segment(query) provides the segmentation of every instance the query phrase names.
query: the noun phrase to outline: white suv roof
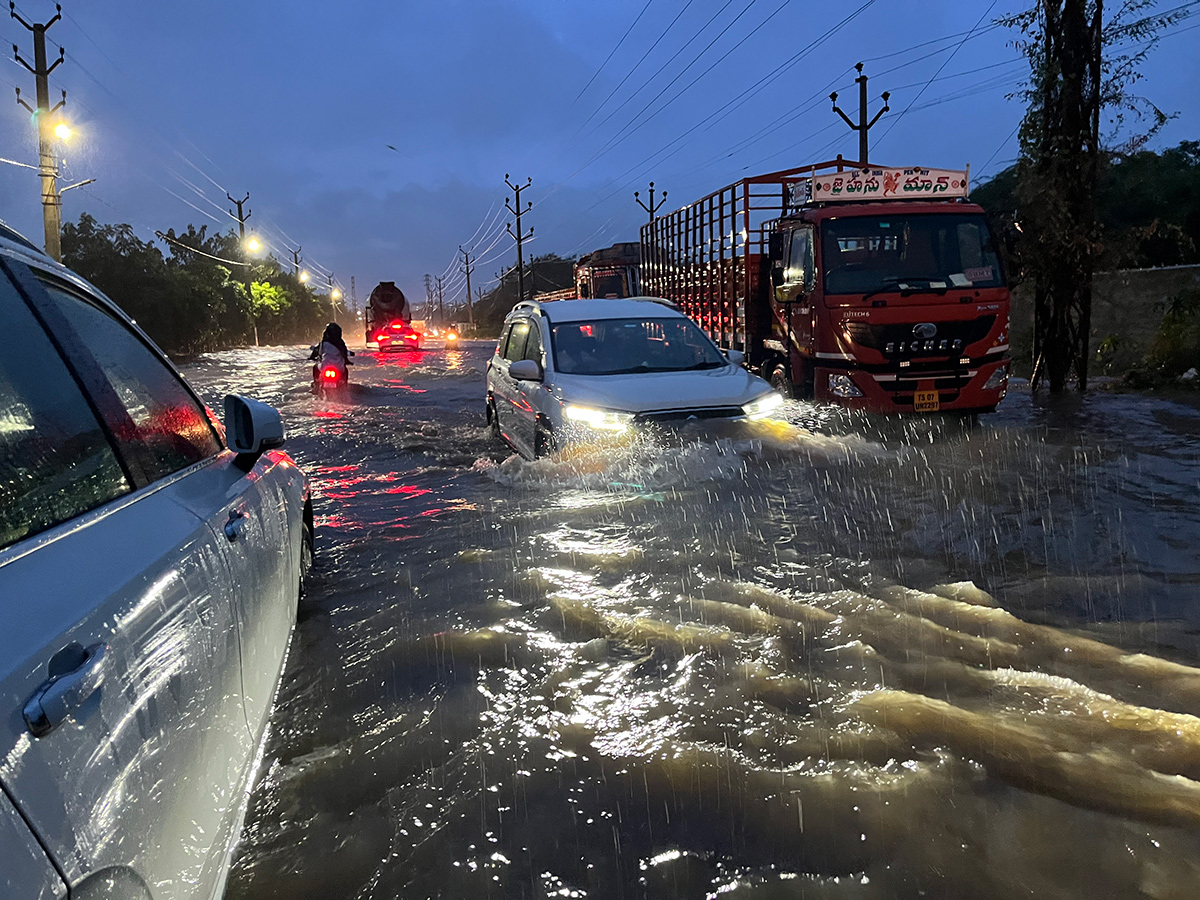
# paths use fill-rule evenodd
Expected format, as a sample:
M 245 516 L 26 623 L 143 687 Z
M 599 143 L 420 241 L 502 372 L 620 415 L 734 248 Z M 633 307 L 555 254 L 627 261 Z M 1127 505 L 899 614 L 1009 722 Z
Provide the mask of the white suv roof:
M 528 301 L 517 304 L 511 314 L 523 312 L 542 315 L 551 322 L 586 321 L 633 318 L 648 316 L 659 317 L 685 317 L 674 304 L 661 298 L 637 297 L 617 299 L 571 299 L 546 302 Z

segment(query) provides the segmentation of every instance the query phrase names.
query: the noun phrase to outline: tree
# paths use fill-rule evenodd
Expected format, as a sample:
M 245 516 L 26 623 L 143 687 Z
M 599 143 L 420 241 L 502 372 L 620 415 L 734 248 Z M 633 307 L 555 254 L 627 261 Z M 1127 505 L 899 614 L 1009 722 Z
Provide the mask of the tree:
M 1151 130 L 1128 138 L 1125 146 L 1136 151 L 1166 122 L 1168 116 L 1130 90 L 1141 77 L 1139 67 L 1163 28 L 1187 15 L 1178 9 L 1160 15 L 1149 12 L 1157 0 L 1121 0 L 1115 14 L 1106 19 L 1102 0 L 1038 0 L 1031 9 L 999 21 L 1021 32 L 1017 44 L 1030 62 L 1031 80 L 1023 95 L 1029 105 L 1020 130 L 1021 155 L 1017 168 L 1016 199 L 1026 237 L 1023 262 L 1034 283 L 1035 322 L 1033 387 L 1047 379 L 1051 393 L 1063 391 L 1073 371 L 1080 390 L 1086 390 L 1092 278 L 1100 239 L 1097 197 L 1101 167 L 1101 111 L 1109 112 L 1114 136 L 1120 136 L 1127 117 L 1152 118 Z

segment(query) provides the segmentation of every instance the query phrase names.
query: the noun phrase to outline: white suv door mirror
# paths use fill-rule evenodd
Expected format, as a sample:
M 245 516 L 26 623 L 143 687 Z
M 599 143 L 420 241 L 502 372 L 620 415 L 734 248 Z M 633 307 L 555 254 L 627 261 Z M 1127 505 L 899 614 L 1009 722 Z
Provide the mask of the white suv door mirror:
M 542 381 L 544 377 L 541 365 L 534 360 L 528 359 L 523 359 L 512 362 L 509 367 L 509 373 L 511 377 L 517 380 L 530 381 Z
M 256 457 L 266 450 L 282 446 L 285 440 L 284 427 L 278 410 L 264 403 L 243 396 L 230 394 L 225 397 L 224 403 L 227 438 L 230 448 L 240 455 L 250 455 Z

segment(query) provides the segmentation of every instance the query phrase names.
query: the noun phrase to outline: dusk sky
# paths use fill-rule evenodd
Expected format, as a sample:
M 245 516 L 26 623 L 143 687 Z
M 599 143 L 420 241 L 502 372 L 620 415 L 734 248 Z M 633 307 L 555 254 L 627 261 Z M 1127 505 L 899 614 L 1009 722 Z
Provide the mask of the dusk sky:
M 1022 103 L 1007 98 L 1027 75 L 1027 66 L 994 18 L 1022 7 L 1020 0 L 853 0 L 848 4 L 769 0 L 428 0 L 424 2 L 174 2 L 63 0 L 63 18 L 48 33 L 54 59 L 65 46 L 66 60 L 51 77 L 52 101 L 68 90 L 64 113 L 77 130 L 66 149 L 62 185 L 93 177 L 95 184 L 64 193 L 64 222 L 88 212 L 104 223 L 131 223 L 143 239 L 171 227 L 230 228 L 227 195 L 251 194 L 249 227 L 283 260 L 299 244 L 307 268 L 332 274 L 348 293 L 353 274 L 360 302 L 378 280 L 395 280 L 414 300 L 424 298 L 423 275 L 445 275 L 446 300 L 462 300 L 457 248 L 473 249 L 479 262 L 472 285 L 486 288 L 516 257 L 505 228 L 505 175 L 532 186 L 522 195 L 535 205 L 522 224 L 536 228 L 529 253 L 577 254 L 636 236 L 646 215 L 632 197 L 653 179 L 672 210 L 739 178 L 857 151 L 857 138 L 830 109 L 830 90 L 852 115 L 857 103 L 853 65 L 865 61 L 873 114 L 883 90 L 891 91 L 891 109 L 870 132 L 873 163 L 971 169 L 976 185 L 1014 160 Z M 1198 14 L 1174 27 L 1146 62 L 1136 91 L 1175 117 L 1152 144 L 1161 148 L 1200 136 L 1200 3 L 1182 3 Z M 34 78 L 12 60 L 12 43 L 32 62 L 32 35 L 7 15 L 0 19 L 0 88 L 0 158 L 37 163 L 36 134 L 12 87 L 33 103 Z M 0 163 L 0 218 L 41 244 L 43 230 L 35 172 Z M 55 13 L 50 0 L 21 0 L 16 9 L 29 21 L 45 22 Z M 1159 11 L 1178 7 L 1183 0 L 1162 0 Z

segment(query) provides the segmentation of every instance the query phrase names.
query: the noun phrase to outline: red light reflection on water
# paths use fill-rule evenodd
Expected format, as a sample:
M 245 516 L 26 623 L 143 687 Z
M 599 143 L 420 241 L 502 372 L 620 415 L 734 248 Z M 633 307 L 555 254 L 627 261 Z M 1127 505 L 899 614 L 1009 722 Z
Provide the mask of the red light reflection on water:
M 332 410 L 316 410 L 312 413 L 315 418 L 334 419 L 338 419 L 346 417 L 343 413 Z

